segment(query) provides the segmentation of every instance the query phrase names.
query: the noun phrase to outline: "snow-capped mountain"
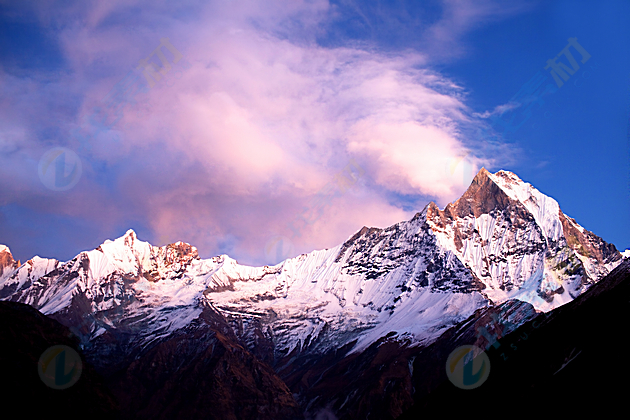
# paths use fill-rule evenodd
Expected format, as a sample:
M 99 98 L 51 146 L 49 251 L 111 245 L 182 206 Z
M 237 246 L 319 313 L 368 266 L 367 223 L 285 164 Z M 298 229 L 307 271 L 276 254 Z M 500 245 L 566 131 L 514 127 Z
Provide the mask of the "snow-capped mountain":
M 322 354 L 357 340 L 352 352 L 359 352 L 388 334 L 413 345 L 431 343 L 447 329 L 470 316 L 477 309 L 515 299 L 530 303 L 536 310 L 546 312 L 577 297 L 622 261 L 621 253 L 562 213 L 557 202 L 505 170 L 492 174 L 482 168 L 464 195 L 441 211 L 433 202 L 410 220 L 382 229 L 365 227 L 338 247 L 304 254 L 271 267 L 244 267 L 226 255 L 201 260 L 194 246 L 180 242 L 158 248 L 138 239 L 132 230 L 114 241 L 107 240 L 95 250 L 83 252 L 67 263 L 36 257 L 18 268 L 6 247 L 0 250 L 1 275 L 0 298 L 28 304 L 61 321 L 81 335 L 87 346 L 107 331 L 127 339 L 126 348 L 142 349 L 184 327 L 199 316 L 205 306 L 225 316 L 250 350 L 264 343 L 273 348 L 274 359 L 295 351 Z
M 449 337 L 489 347 L 492 333 L 504 336 L 532 318 L 535 312 L 548 312 L 578 297 L 620 264 L 625 256 L 563 213 L 556 202 L 506 170 L 492 174 L 482 168 L 463 197 L 441 209 L 431 202 L 411 219 L 383 229 L 364 227 L 335 248 L 310 252 L 272 266 L 246 267 L 226 255 L 201 260 L 195 247 L 182 242 L 157 247 L 138 239 L 133 230 L 67 262 L 35 257 L 22 265 L 14 260 L 7 246 L 0 247 L 0 299 L 26 303 L 65 325 L 80 338 L 87 360 L 103 373 L 124 372 L 112 379 L 115 388 L 139 387 L 145 391 L 133 396 L 120 392 L 119 397 L 128 402 L 130 419 L 142 412 L 160 414 L 153 392 L 183 402 L 190 398 L 200 398 L 209 388 L 214 395 L 253 395 L 257 401 L 284 400 L 279 409 L 293 419 L 298 406 L 310 415 L 331 403 L 349 419 L 374 413 L 391 419 L 411 402 L 413 369 L 428 366 L 429 360 L 413 361 L 434 343 L 449 353 Z M 262 395 L 254 381 L 241 391 L 230 378 L 235 375 L 268 382 L 270 392 Z M 200 395 L 169 388 L 168 381 L 189 381 Z M 184 365 L 195 366 L 188 379 L 170 377 Z M 223 381 L 206 388 L 197 386 L 208 375 L 219 375 Z M 160 385 L 152 377 L 155 369 L 167 381 Z M 487 330 L 485 323 L 500 320 L 498 329 Z M 352 376 L 354 385 L 335 388 Z M 221 360 L 221 365 L 208 365 L 204 360 Z M 229 411 L 241 406 L 236 396 Z M 392 398 L 400 402 L 390 406 Z M 250 373 L 248 366 L 258 366 Z

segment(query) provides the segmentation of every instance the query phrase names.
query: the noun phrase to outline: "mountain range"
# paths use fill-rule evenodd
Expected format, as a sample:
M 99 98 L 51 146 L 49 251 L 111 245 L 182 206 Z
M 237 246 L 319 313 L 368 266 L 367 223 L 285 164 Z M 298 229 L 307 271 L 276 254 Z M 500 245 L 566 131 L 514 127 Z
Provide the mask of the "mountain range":
M 201 260 L 195 247 L 179 241 L 159 248 L 139 239 L 132 230 L 68 261 L 35 257 L 22 264 L 14 260 L 8 247 L 0 245 L 0 300 L 13 302 L 7 314 L 27 304 L 76 338 L 76 346 L 102 385 L 108 416 L 115 409 L 121 418 L 314 419 L 393 419 L 432 404 L 429 400 L 458 390 L 446 380 L 445 363 L 450 352 L 459 345 L 473 344 L 489 352 L 493 367 L 508 357 L 499 344 L 539 320 L 555 314 L 587 296 L 607 276 L 627 277 L 628 251 L 622 253 L 563 213 L 557 202 L 506 170 L 493 174 L 482 168 L 461 198 L 442 209 L 432 202 L 411 219 L 383 229 L 364 227 L 338 246 L 292 257 L 274 266 L 247 267 L 226 255 Z

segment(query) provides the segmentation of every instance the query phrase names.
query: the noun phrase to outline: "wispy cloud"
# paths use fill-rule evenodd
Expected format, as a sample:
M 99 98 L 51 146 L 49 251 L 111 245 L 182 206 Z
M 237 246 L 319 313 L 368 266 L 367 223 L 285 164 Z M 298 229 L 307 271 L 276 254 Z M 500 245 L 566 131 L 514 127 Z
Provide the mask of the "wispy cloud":
M 471 115 L 481 118 L 486 119 L 493 116 L 500 116 L 506 112 L 520 107 L 522 104 L 515 102 L 508 102 L 508 103 L 497 106 L 491 111 L 486 111 L 482 113 L 474 113 Z
M 435 59 L 454 59 L 470 54 L 470 49 L 462 40 L 464 35 L 485 25 L 531 10 L 536 3 L 532 1 L 513 1 L 509 2 L 492 0 L 445 0 L 441 2 L 442 12 L 439 20 L 428 27 L 427 31 L 423 35 L 424 42 L 428 43 L 426 51 Z

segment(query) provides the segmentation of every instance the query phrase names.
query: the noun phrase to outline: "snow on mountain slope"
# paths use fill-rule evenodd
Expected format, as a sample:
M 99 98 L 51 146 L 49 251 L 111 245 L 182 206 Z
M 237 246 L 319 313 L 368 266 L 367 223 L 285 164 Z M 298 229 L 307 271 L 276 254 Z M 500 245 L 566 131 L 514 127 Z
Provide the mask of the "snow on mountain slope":
M 389 333 L 411 344 L 428 344 L 453 325 L 470 316 L 476 309 L 515 298 L 532 304 L 538 311 L 546 311 L 572 300 L 619 263 L 622 254 L 560 212 L 558 203 L 504 170 L 492 175 L 482 168 L 465 194 L 442 211 L 432 202 L 410 220 L 382 229 L 365 227 L 338 247 L 304 254 L 271 267 L 247 267 L 224 255 L 201 261 L 195 247 L 181 242 L 158 248 L 138 239 L 132 230 L 120 238 L 83 253 L 63 264 L 55 260 L 32 259 L 0 284 L 0 298 L 27 303 L 69 325 L 88 343 L 112 337 L 125 341 L 126 349 L 143 348 L 189 324 L 207 305 L 223 315 L 250 349 L 269 344 L 275 357 L 284 357 L 294 352 L 320 354 L 356 341 L 353 351 L 360 351 Z
M 448 280 L 455 284 L 474 281 L 471 277 L 465 278 L 465 270 L 454 258 L 447 266 L 453 265 L 453 272 L 438 266 L 428 278 L 420 276 L 427 264 L 417 259 L 441 258 L 426 230 L 421 228 L 422 217 L 384 230 L 361 231 L 352 244 L 314 252 L 287 260 L 276 266 L 277 272 L 271 272 L 255 281 L 234 282 L 234 291 L 228 290 L 206 294 L 206 299 L 229 319 L 233 321 L 247 342 L 253 343 L 256 334 L 263 334 L 273 342 L 278 353 L 288 354 L 295 350 L 321 353 L 359 339 L 354 351 L 360 351 L 379 338 L 391 332 L 416 343 L 437 338 L 446 327 L 467 318 L 475 309 L 486 304 L 479 293 L 450 292 L 436 293 Z M 364 259 L 374 260 L 375 268 L 364 264 Z M 454 276 L 457 268 L 464 279 Z M 399 251 L 392 253 L 392 247 Z
M 533 216 L 537 224 L 542 230 L 545 237 L 553 241 L 558 241 L 563 235 L 562 225 L 559 218 L 560 209 L 557 201 L 550 197 L 544 195 L 530 184 L 522 181 L 513 173 L 506 171 L 499 171 L 495 174 L 491 174 L 484 169 L 485 175 L 501 188 L 501 190 L 513 200 L 520 201 Z
M 0 244 L 0 284 L 1 286 L 15 271 L 19 267 L 19 263 L 14 260 L 9 248 L 5 245 Z
M 266 335 L 284 353 L 292 351 L 292 346 L 315 347 L 332 342 L 339 347 L 355 339 L 359 340 L 354 351 L 359 351 L 386 334 L 394 331 L 401 340 L 407 338 L 414 343 L 429 342 L 440 335 L 442 331 L 483 306 L 515 299 L 530 303 L 539 311 L 548 311 L 575 298 L 619 263 L 620 255 L 615 249 L 580 227 L 578 240 L 568 227 L 556 201 L 543 195 L 511 173 L 502 171 L 492 176 L 483 168 L 462 198 L 442 211 L 432 202 L 410 221 L 400 223 L 386 229 L 364 228 L 340 247 L 309 254 L 300 266 L 295 259 L 284 261 L 280 275 L 267 279 L 265 284 L 242 286 L 237 295 L 227 291 L 208 297 L 219 310 L 228 310 L 230 317 L 239 314 L 238 308 L 248 307 L 249 313 L 258 314 L 255 322 L 239 320 L 239 328 L 253 335 Z M 579 243 L 595 238 L 592 248 L 598 252 L 599 259 L 580 253 Z M 278 296 L 270 291 L 277 286 L 283 291 L 283 297 L 296 305 L 278 302 Z M 317 311 L 305 310 L 303 316 L 292 308 L 309 308 L 312 304 L 319 305 Z M 288 331 L 278 338 L 274 331 Z M 257 297 L 245 304 L 248 297 Z
M 472 279 L 452 255 L 443 270 L 440 258 L 423 263 L 420 268 L 433 264 L 433 273 L 415 273 L 415 257 L 432 255 L 436 250 L 430 236 L 420 226 L 420 216 L 389 229 L 372 231 L 372 238 L 365 243 L 358 237 L 352 245 L 346 244 L 343 258 L 338 259 L 342 245 L 329 250 L 317 251 L 288 260 L 274 267 L 247 267 L 226 256 L 200 260 L 194 247 L 181 243 L 158 248 L 137 239 L 133 230 L 114 241 L 107 241 L 95 250 L 82 253 L 67 263 L 39 264 L 39 275 L 26 282 L 20 273 L 12 278 L 20 287 L 11 289 L 10 299 L 32 305 L 46 314 L 55 314 L 61 320 L 86 323 L 85 341 L 92 341 L 109 330 L 132 335 L 133 345 L 143 347 L 185 326 L 201 312 L 203 305 L 211 305 L 240 328 L 241 337 L 252 344 L 253 336 L 261 332 L 273 340 L 277 353 L 284 354 L 305 349 L 319 353 L 360 338 L 361 342 L 356 350 L 363 348 L 392 330 L 416 342 L 436 338 L 447 327 L 463 319 L 485 303 L 480 294 L 431 292 L 462 288 L 462 278 L 471 283 Z M 383 239 L 396 240 L 396 248 L 405 251 L 392 256 Z M 363 267 L 363 259 L 376 255 L 381 265 Z M 429 242 L 419 247 L 412 240 L 416 235 L 425 236 Z M 380 267 L 387 267 L 391 270 L 380 280 Z M 175 247 L 186 248 L 188 252 L 176 254 Z M 404 266 L 397 260 L 409 253 Z M 382 243 L 379 247 L 369 250 L 375 243 Z M 414 321 L 422 313 L 422 322 Z M 403 231 L 408 233 L 397 240 Z M 414 280 L 407 276 L 414 272 Z
M 60 262 L 54 259 L 47 259 L 36 256 L 26 262 L 25 264 L 21 265 L 13 260 L 8 247 L 4 246 L 4 251 L 0 257 L 3 261 L 2 274 L 0 274 L 0 299 L 2 299 L 22 292 L 20 291 L 30 288 L 40 278 L 46 274 L 54 270 L 59 266 Z

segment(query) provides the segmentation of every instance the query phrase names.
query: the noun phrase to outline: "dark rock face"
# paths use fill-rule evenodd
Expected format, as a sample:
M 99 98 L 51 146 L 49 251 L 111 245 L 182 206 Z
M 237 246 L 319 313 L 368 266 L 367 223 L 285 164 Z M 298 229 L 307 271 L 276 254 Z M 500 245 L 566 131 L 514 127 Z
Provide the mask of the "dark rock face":
M 335 413 L 339 419 L 354 419 L 365 418 L 394 419 L 413 403 L 413 390 L 411 381 L 410 362 L 417 350 L 408 348 L 400 343 L 382 339 L 361 353 L 344 357 L 345 351 L 335 352 L 301 366 L 285 379 L 294 392 L 298 393 L 300 403 L 310 415 L 315 416 L 327 409 Z
M 450 219 L 467 217 L 469 215 L 476 217 L 496 211 L 504 211 L 510 208 L 510 213 L 519 217 L 514 217 L 515 222 L 521 220 L 529 223 L 534 220 L 532 215 L 528 212 L 522 204 L 508 197 L 498 185 L 488 177 L 488 171 L 482 168 L 475 177 L 466 192 L 456 201 L 452 204 L 447 205 L 444 212 Z M 521 226 L 516 225 L 518 229 L 526 225 Z
M 5 248 L 5 251 L 0 250 L 0 279 L 5 272 L 9 272 L 14 270 L 19 267 L 20 263 L 15 261 L 10 251 Z
M 316 360 L 297 359 L 294 367 L 278 371 L 292 390 L 300 395 L 299 401 L 312 416 L 327 408 L 340 419 L 370 418 L 389 419 L 415 419 L 438 412 L 465 416 L 486 408 L 495 414 L 512 412 L 521 408 L 552 415 L 577 415 L 588 407 L 612 414 L 623 408 L 627 387 L 620 384 L 620 378 L 629 377 L 630 368 L 623 358 L 626 342 L 630 288 L 630 260 L 625 260 L 612 272 L 575 300 L 547 314 L 536 313 L 530 305 L 519 301 L 510 301 L 498 306 L 478 310 L 473 316 L 450 330 L 428 347 L 409 348 L 403 343 L 382 339 L 362 353 L 344 357 L 346 348 Z M 454 348 L 471 343 L 485 350 L 491 361 L 491 372 L 487 381 L 478 388 L 471 390 L 458 389 L 447 380 L 445 367 L 447 357 Z
M 173 278 L 180 278 L 183 274 L 185 270 L 194 260 L 198 260 L 199 258 L 197 249 L 188 244 L 179 241 L 178 243 L 170 244 L 163 249 L 158 247 L 155 253 L 151 258 L 152 265 L 151 270 L 139 273 L 149 281 L 154 282 L 161 280 L 160 272 L 160 268 L 167 267 L 173 269 L 178 274 Z
M 116 372 L 105 372 L 106 381 L 115 399 L 103 388 L 93 394 L 104 400 L 88 400 L 92 408 L 106 409 L 120 404 L 123 418 L 300 419 L 304 410 L 308 419 L 331 412 L 339 419 L 375 418 L 381 419 L 416 418 L 421 414 L 440 412 L 466 414 L 484 404 L 490 404 L 496 412 L 514 410 L 516 403 L 531 404 L 546 413 L 564 414 L 578 411 L 571 403 L 581 392 L 593 401 L 599 400 L 608 408 L 617 407 L 624 389 L 610 386 L 630 372 L 621 359 L 604 355 L 621 354 L 625 344 L 624 335 L 628 320 L 626 315 L 630 288 L 630 261 L 625 262 L 576 300 L 545 315 L 535 314 L 530 305 L 517 301 L 509 301 L 497 307 L 480 309 L 471 317 L 450 330 L 428 347 L 408 347 L 406 343 L 383 338 L 362 353 L 344 356 L 352 345 L 318 357 L 289 355 L 275 364 L 277 374 L 243 347 L 222 316 L 208 308 L 193 323 L 162 341 Z M 489 379 L 479 388 L 467 391 L 456 388 L 446 379 L 445 366 L 446 358 L 453 349 L 463 344 L 473 344 L 486 349 L 492 367 Z M 61 326 L 25 305 L 2 301 L 5 305 L 17 305 L 48 325 L 39 333 L 45 336 Z M 16 319 L 32 324 L 27 315 L 20 313 Z M 54 342 L 71 343 L 70 333 L 64 330 L 65 341 Z M 489 340 L 479 330 L 485 327 L 493 340 Z M 18 332 L 27 330 L 19 323 L 14 326 Z M 113 407 L 106 415 L 118 416 Z M 12 336 L 3 330 L 1 337 Z M 13 323 L 2 322 L 3 328 Z M 36 362 L 38 352 L 31 357 Z
M 454 243 L 459 253 L 463 251 L 464 241 L 468 240 L 482 248 L 487 248 L 488 243 L 503 238 L 503 244 L 494 251 L 488 252 L 482 259 L 483 266 L 476 274 L 476 280 L 480 285 L 482 280 L 486 282 L 491 281 L 491 269 L 499 264 L 509 264 L 517 259 L 530 255 L 538 255 L 542 258 L 548 243 L 542 230 L 536 222 L 534 217 L 521 202 L 511 199 L 488 175 L 487 170 L 481 169 L 467 190 L 456 202 L 447 205 L 444 210 L 440 210 L 434 202 L 430 203 L 427 208 L 427 220 L 436 232 L 452 232 Z M 478 218 L 483 215 L 490 215 L 496 222 L 492 238 L 483 240 L 481 233 L 469 222 L 473 217 Z M 519 286 L 517 279 L 506 276 L 502 281 L 502 290 L 509 291 Z
M 607 243 L 590 231 L 581 232 L 576 226 L 575 220 L 565 215 L 560 210 L 559 214 L 563 229 L 568 245 L 582 255 L 593 258 L 599 263 L 608 263 L 616 261 L 622 258 L 615 246 Z
M 120 417 L 116 400 L 106 386 L 103 379 L 85 359 L 78 345 L 79 341 L 66 327 L 42 314 L 28 305 L 14 302 L 0 302 L 0 365 L 3 369 L 2 408 L 6 414 L 11 409 L 15 409 L 14 415 L 32 418 L 54 418 L 63 413 L 63 419 L 114 419 Z M 41 381 L 38 374 L 38 362 L 41 355 L 45 350 L 54 345 L 65 345 L 71 347 L 82 356 L 82 373 L 77 383 L 66 389 L 59 390 L 50 388 Z
M 447 205 L 444 210 L 440 210 L 434 202 L 430 203 L 428 207 L 427 218 L 433 221 L 435 225 L 442 229 L 449 225 L 453 225 L 457 220 L 472 216 L 478 218 L 483 215 L 501 216 L 500 221 L 505 221 L 514 230 L 528 230 L 536 227 L 538 235 L 542 238 L 542 232 L 536 223 L 533 215 L 519 202 L 510 198 L 496 183 L 489 178 L 486 170 L 482 169 L 475 177 L 467 191 L 456 201 Z M 460 229 L 454 229 L 456 246 L 460 249 L 462 245 L 462 236 L 467 234 Z

